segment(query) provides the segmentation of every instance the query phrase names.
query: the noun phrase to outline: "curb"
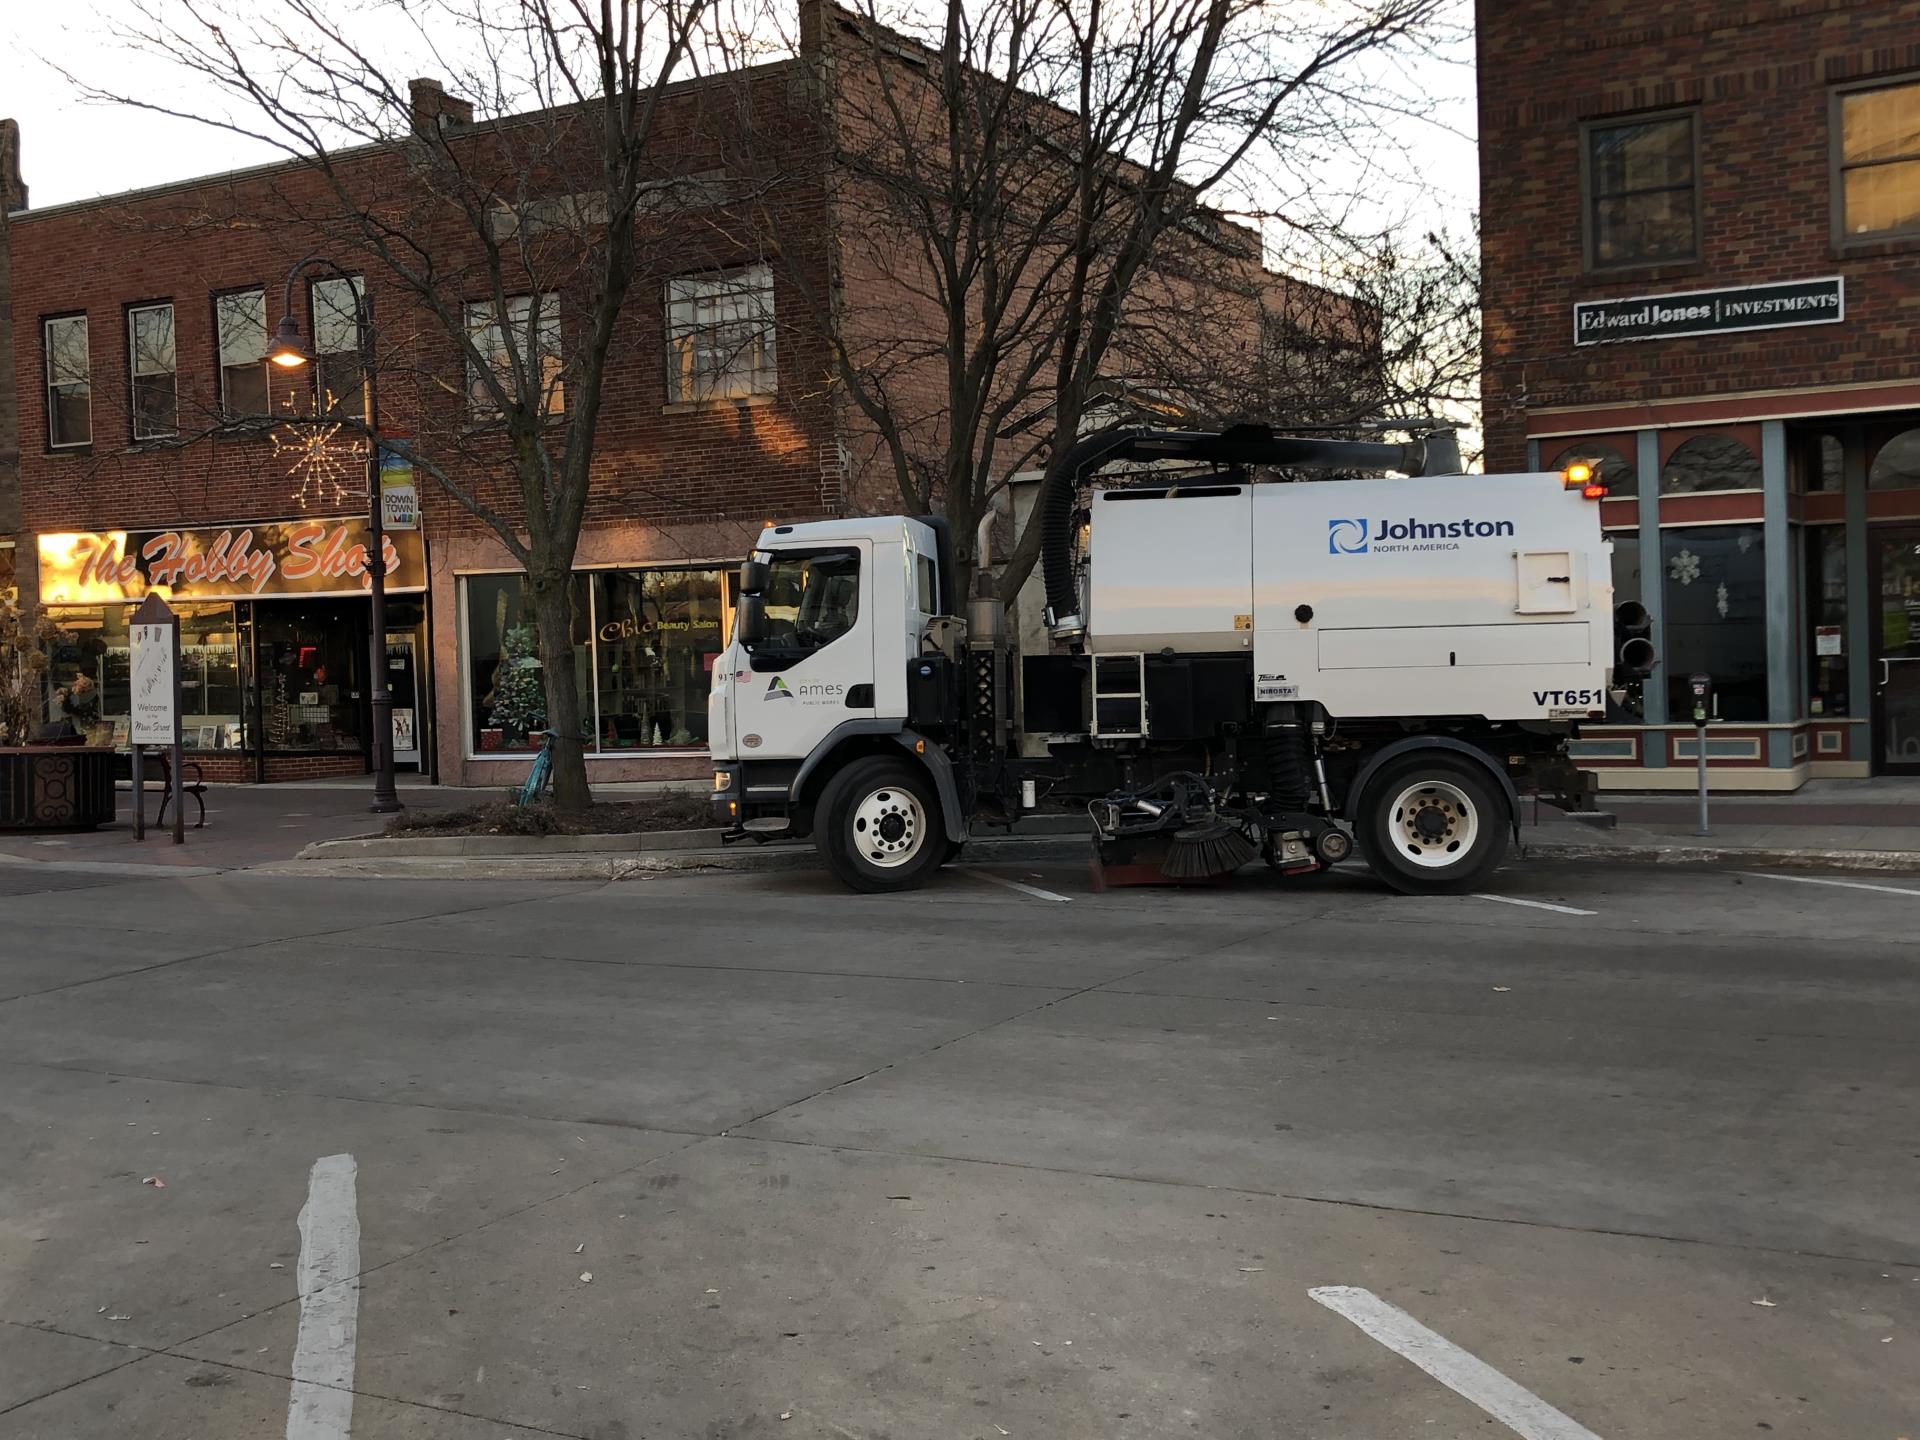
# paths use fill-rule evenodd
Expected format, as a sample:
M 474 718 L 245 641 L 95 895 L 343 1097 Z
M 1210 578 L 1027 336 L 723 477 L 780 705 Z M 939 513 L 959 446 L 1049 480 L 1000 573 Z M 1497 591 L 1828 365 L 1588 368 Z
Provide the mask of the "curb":
M 399 853 L 377 847 L 380 841 L 360 850 L 336 848 L 356 842 L 323 842 L 309 847 L 293 860 L 254 868 L 258 872 L 312 876 L 510 880 L 519 879 L 617 881 L 678 872 L 771 873 L 821 868 L 818 854 L 811 843 L 793 842 L 613 852 L 578 851 L 571 854 L 506 853 L 476 855 Z M 1084 858 L 1085 837 L 1041 836 L 977 837 L 970 841 L 968 851 L 1021 859 Z M 520 840 L 524 837 L 465 837 Z
M 1607 859 L 1631 863 L 1677 864 L 1736 863 L 1798 868 L 1822 867 L 1840 869 L 1891 872 L 1920 872 L 1920 851 L 1830 850 L 1770 847 L 1690 846 L 1627 842 L 1618 844 L 1548 840 L 1524 843 L 1524 859 L 1563 860 Z
M 640 832 L 612 835 L 559 835 L 539 837 L 506 835 L 448 836 L 368 836 L 320 841 L 307 845 L 294 857 L 297 862 L 356 858 L 483 857 L 549 858 L 577 854 L 599 857 L 702 851 L 738 854 L 783 848 L 812 848 L 808 842 L 784 841 L 723 843 L 720 828 Z M 1018 822 L 1014 834 L 986 833 L 973 836 L 969 844 L 1001 844 L 1011 842 L 1071 839 L 1084 842 L 1088 833 L 1084 816 L 1064 816 Z
M 622 836 L 517 837 L 509 836 L 368 838 L 315 842 L 292 860 L 251 868 L 280 874 L 375 876 L 398 878 L 538 879 L 612 881 L 676 872 L 770 873 L 816 868 L 820 862 L 811 843 L 790 841 L 721 845 L 718 830 L 646 832 Z M 1623 840 L 1528 839 L 1508 863 L 1609 860 L 1637 864 L 1730 864 L 1906 873 L 1920 872 L 1920 852 L 1669 844 Z M 1082 833 L 975 836 L 969 843 L 970 854 L 1040 860 L 1084 858 L 1087 837 Z

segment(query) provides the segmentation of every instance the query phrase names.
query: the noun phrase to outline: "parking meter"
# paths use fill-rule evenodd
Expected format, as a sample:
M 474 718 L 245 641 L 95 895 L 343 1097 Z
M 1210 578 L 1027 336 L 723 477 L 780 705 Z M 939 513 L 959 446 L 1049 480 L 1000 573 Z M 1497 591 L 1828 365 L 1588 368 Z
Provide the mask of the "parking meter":
M 1693 724 L 1704 727 L 1707 723 L 1713 704 L 1713 681 L 1711 675 L 1706 673 L 1693 673 L 1689 679 Z
M 1696 727 L 1696 746 L 1699 813 L 1698 835 L 1705 836 L 1710 834 L 1708 812 L 1707 751 L 1706 729 L 1713 705 L 1713 679 L 1708 673 L 1692 673 L 1688 680 L 1693 722 Z

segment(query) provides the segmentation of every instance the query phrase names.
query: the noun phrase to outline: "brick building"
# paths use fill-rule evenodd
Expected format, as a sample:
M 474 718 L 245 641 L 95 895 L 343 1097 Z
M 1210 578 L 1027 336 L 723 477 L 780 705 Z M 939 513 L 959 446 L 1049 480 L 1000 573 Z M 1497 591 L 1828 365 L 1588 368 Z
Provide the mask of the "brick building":
M 1689 787 L 1696 755 L 1685 682 L 1692 671 L 1713 673 L 1719 697 L 1707 755 L 1718 786 L 1793 789 L 1808 777 L 1920 772 L 1920 315 L 1920 0 L 1722 0 L 1683 8 L 1661 0 L 1483 0 L 1477 5 L 1485 294 L 1485 403 L 1489 469 L 1595 462 L 1613 485 L 1603 511 L 1613 541 L 1617 598 L 1644 603 L 1661 660 L 1625 724 L 1586 731 L 1579 750 L 1608 787 Z
M 105 740 L 127 713 L 128 613 L 149 588 L 164 589 L 184 618 L 186 739 L 209 779 L 266 780 L 364 772 L 369 750 L 364 454 L 324 423 L 329 405 L 358 414 L 357 295 L 372 303 L 381 434 L 406 438 L 417 470 L 435 462 L 471 496 L 518 514 L 507 459 L 456 345 L 327 224 L 325 190 L 304 166 L 287 163 L 10 215 L 12 326 L 20 457 L 15 584 L 50 607 L 74 639 L 55 659 L 55 684 L 94 693 L 71 717 Z M 805 5 L 799 58 L 672 87 L 655 133 L 661 180 L 646 216 L 642 271 L 616 338 L 573 584 L 573 661 L 589 724 L 589 779 L 611 781 L 704 775 L 707 677 L 731 624 L 730 571 L 764 523 L 900 506 L 891 467 L 831 379 L 829 323 L 849 346 L 889 341 L 925 304 L 864 247 L 851 245 L 822 156 L 834 94 L 818 77 L 858 84 L 848 67 L 815 63 L 857 23 L 843 12 Z M 415 475 L 419 528 L 390 531 L 386 653 L 399 762 L 455 784 L 517 784 L 543 710 L 525 578 L 500 537 L 423 474 Z M 407 216 L 410 237 L 450 268 L 474 242 L 409 192 L 407 169 L 389 148 L 336 156 L 355 193 Z M 507 299 L 515 329 L 535 336 L 561 411 L 586 297 L 562 289 Z M 1266 298 L 1285 291 L 1260 265 L 1257 234 L 1227 225 L 1221 266 L 1254 344 Z M 459 136 L 473 120 L 464 101 L 424 79 L 412 83 L 412 124 Z M 284 290 L 316 362 L 289 375 L 264 360 Z M 483 286 L 464 302 L 470 334 L 500 323 Z M 316 249 L 335 257 L 346 273 L 289 270 Z M 17 136 L 0 130 L 0 171 L 18 180 Z M 746 216 L 778 209 L 777 254 Z M 7 524 L 5 448 L 0 444 L 0 524 Z

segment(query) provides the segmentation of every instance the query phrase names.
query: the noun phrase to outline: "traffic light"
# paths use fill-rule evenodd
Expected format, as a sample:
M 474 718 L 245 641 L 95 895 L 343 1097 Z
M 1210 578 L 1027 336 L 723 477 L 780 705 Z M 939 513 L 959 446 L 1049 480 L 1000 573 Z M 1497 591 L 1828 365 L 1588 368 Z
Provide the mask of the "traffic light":
M 1658 656 L 1651 638 L 1652 621 L 1650 614 L 1640 602 L 1629 600 L 1617 605 L 1614 616 L 1614 673 L 1617 681 L 1645 679 L 1653 670 Z

